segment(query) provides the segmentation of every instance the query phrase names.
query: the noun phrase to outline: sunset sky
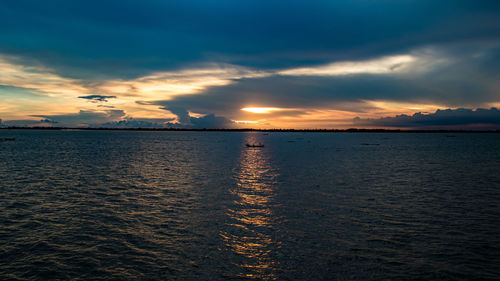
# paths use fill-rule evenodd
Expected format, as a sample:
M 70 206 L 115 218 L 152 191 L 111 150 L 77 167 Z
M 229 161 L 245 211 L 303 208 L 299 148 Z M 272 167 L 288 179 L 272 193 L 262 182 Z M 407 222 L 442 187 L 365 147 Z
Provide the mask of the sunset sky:
M 500 128 L 500 78 L 500 1 L 423 0 L 267 1 L 254 0 L 112 1 L 64 1 L 60 0 L 40 1 L 0 1 L 0 125 L 11 126 L 242 128 L 347 128 L 351 127 L 404 128 Z

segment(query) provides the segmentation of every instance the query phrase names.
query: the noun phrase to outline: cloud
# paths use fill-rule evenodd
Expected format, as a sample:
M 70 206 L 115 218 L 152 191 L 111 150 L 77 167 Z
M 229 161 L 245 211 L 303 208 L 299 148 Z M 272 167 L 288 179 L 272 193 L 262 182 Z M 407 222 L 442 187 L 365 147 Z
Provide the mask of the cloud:
M 130 1 L 48 1 L 0 1 L 0 69 L 0 85 L 9 86 L 0 88 L 0 111 L 6 120 L 33 116 L 61 116 L 80 111 L 106 114 L 104 109 L 120 109 L 127 113 L 127 118 L 172 118 L 164 108 L 171 110 L 185 126 L 194 126 L 190 119 L 206 115 L 223 116 L 229 120 L 254 121 L 261 117 L 268 124 L 276 117 L 297 123 L 315 119 L 310 113 L 344 111 L 350 120 L 354 111 L 363 118 L 397 114 L 404 112 L 388 112 L 378 105 L 382 102 L 397 104 L 423 104 L 430 112 L 437 108 L 488 107 L 500 102 L 500 40 L 500 2 L 496 1 L 343 1 L 231 1 L 167 1 L 147 0 L 138 2 Z M 259 114 L 258 118 L 240 110 L 247 107 L 279 108 L 284 110 Z M 122 122 L 124 117 L 107 122 Z
M 235 123 L 232 121 L 224 117 L 218 116 L 213 115 L 215 114 L 209 114 L 202 117 L 190 117 L 190 123 L 192 124 L 191 128 L 195 128 L 200 129 L 205 128 L 210 129 L 229 128 L 233 128 Z
M 231 120 L 259 121 L 263 124 L 270 123 L 274 119 L 297 123 L 318 120 L 317 112 L 340 111 L 365 113 L 376 112 L 371 117 L 380 116 L 386 108 L 380 103 L 405 104 L 422 104 L 429 110 L 450 107 L 478 107 L 499 102 L 498 92 L 500 88 L 497 69 L 490 63 L 499 59 L 500 49 L 496 44 L 477 45 L 473 44 L 447 47 L 428 47 L 411 51 L 406 55 L 383 56 L 360 61 L 340 61 L 317 67 L 309 67 L 307 71 L 295 68 L 269 71 L 257 70 L 231 65 L 215 64 L 198 68 L 153 73 L 130 80 L 111 80 L 102 82 L 86 83 L 72 79 L 71 83 L 82 86 L 85 92 L 97 92 L 102 94 L 69 96 L 100 103 L 93 108 L 77 107 L 82 112 L 104 113 L 107 108 L 120 108 L 127 111 L 129 117 L 142 118 L 155 116 L 161 118 L 163 108 L 177 116 L 177 123 L 184 127 L 225 125 L 232 126 Z M 23 77 L 29 71 L 16 64 L 8 64 L 21 69 L 20 78 L 36 80 L 38 89 L 30 95 L 43 94 L 46 89 L 40 70 L 35 68 L 37 75 Z M 243 108 L 278 108 L 278 111 L 265 111 L 258 118 L 240 110 Z M 92 126 L 109 122 L 118 122 L 123 120 L 86 121 L 76 122 L 76 118 L 70 122 L 71 126 Z M 10 97 L 18 96 L 22 88 L 10 86 L 2 90 L 9 92 Z M 194 119 L 194 124 L 190 112 L 208 116 L 203 120 Z M 392 114 L 416 112 L 412 111 L 393 111 Z M 29 114 L 33 116 L 51 116 L 55 114 Z M 103 101 L 110 102 L 109 106 L 102 106 Z M 340 119 L 337 112 L 332 119 Z M 225 121 L 214 117 L 225 116 Z M 67 120 L 74 114 L 67 114 Z
M 221 65 L 216 64 L 207 66 L 200 66 L 196 68 L 173 71 L 157 72 L 144 76 L 129 80 L 113 80 L 102 82 L 94 88 L 100 91 L 123 96 L 131 96 L 147 98 L 171 98 L 175 96 L 199 93 L 210 87 L 221 86 L 225 86 L 231 84 L 236 80 L 244 78 L 250 78 L 261 77 L 269 74 L 265 72 L 252 70 L 245 68 L 232 65 Z
M 372 101 L 382 101 L 396 103 L 433 105 L 433 109 L 456 107 L 478 107 L 487 106 L 500 101 L 500 87 L 498 74 L 490 70 L 492 61 L 499 58 L 500 50 L 493 45 L 478 46 L 474 44 L 470 46 L 456 46 L 444 48 L 425 48 L 412 51 L 413 61 L 396 73 L 392 72 L 379 74 L 367 73 L 359 73 L 348 75 L 315 76 L 283 75 L 269 75 L 264 77 L 239 79 L 228 85 L 211 87 L 199 93 L 174 97 L 168 100 L 149 101 L 149 104 L 156 104 L 160 106 L 184 108 L 191 112 L 220 114 L 232 119 L 237 119 L 241 108 L 254 107 L 294 109 L 331 109 L 358 112 L 377 110 Z M 384 61 L 384 58 L 374 58 L 368 62 Z
M 81 1 L 77 4 L 67 1 L 9 1 L 0 3 L 0 26 L 4 26 L 0 51 L 38 61 L 72 77 L 86 76 L 95 79 L 103 76 L 124 79 L 143 76 L 148 73 L 181 68 L 201 62 L 213 61 L 269 69 L 296 68 L 310 64 L 319 65 L 333 61 L 345 60 L 349 61 L 402 52 L 417 47 L 431 44 L 496 39 L 498 32 L 498 13 L 500 4 L 496 1 L 434 1 L 430 0 L 412 1 L 331 1 L 313 0 L 305 2 L 297 0 L 282 1 L 209 1 L 187 0 L 179 2 L 148 0 L 139 2 L 129 1 Z
M 122 118 L 126 116 L 125 112 L 122 110 L 106 110 L 102 111 L 80 110 L 78 113 L 74 114 L 47 115 L 34 115 L 31 117 L 37 117 L 44 118 L 44 123 L 56 123 L 62 127 L 96 127 L 100 126 L 105 123 L 114 122 L 122 120 Z
M 124 111 L 120 110 L 90 111 L 83 111 L 73 114 L 45 115 L 35 115 L 30 118 L 44 118 L 37 120 L 7 120 L 2 123 L 0 118 L 0 127 L 7 127 L 11 126 L 22 127 L 77 127 L 106 128 L 164 128 L 173 127 L 175 118 L 134 118 L 128 117 Z M 179 124 L 174 124 L 178 127 Z
M 243 79 L 232 85 L 224 87 L 213 87 L 199 94 L 180 96 L 170 100 L 149 102 L 168 108 L 184 108 L 192 112 L 206 114 L 210 113 L 225 114 L 230 118 L 234 118 L 243 112 L 239 109 L 251 107 L 282 108 L 281 112 L 287 113 L 289 109 L 305 108 L 312 109 L 332 109 L 358 111 L 363 111 L 373 106 L 363 105 L 363 100 L 381 99 L 390 100 L 411 100 L 431 98 L 435 100 L 439 97 L 440 92 L 417 85 L 412 80 L 396 79 L 389 77 L 380 77 L 376 79 L 370 76 L 340 77 L 332 79 L 311 77 L 303 78 L 279 76 L 259 79 Z
M 302 76 L 334 76 L 358 74 L 378 74 L 395 73 L 403 70 L 409 66 L 413 62 L 418 59 L 410 55 L 397 55 L 395 56 L 389 56 L 366 61 L 348 62 L 335 62 L 327 65 L 312 67 L 304 67 L 280 71 L 277 73 L 283 75 Z
M 392 117 L 387 117 L 376 119 L 362 119 L 358 117 L 353 120 L 354 125 L 376 127 L 397 127 L 406 128 L 429 129 L 471 128 L 484 129 L 500 129 L 500 112 L 497 108 L 485 109 L 478 108 L 476 110 L 460 108 L 458 109 L 454 109 L 438 110 L 434 113 L 424 114 L 426 113 L 416 113 L 410 116 L 405 114 Z
M 207 129 L 230 128 L 234 128 L 235 122 L 224 117 L 218 116 L 213 115 L 215 114 L 208 114 L 204 116 L 198 117 L 190 116 L 189 112 L 185 109 L 180 107 L 164 107 L 162 108 L 171 112 L 177 116 L 177 123 L 169 123 L 168 126 L 171 127 L 188 128 L 201 129 L 205 128 Z
M 87 100 L 93 103 L 109 102 L 113 105 L 105 106 L 100 104 L 95 107 L 112 108 L 118 107 L 127 109 L 132 114 L 138 111 L 143 114 L 151 109 L 143 110 L 137 108 L 135 100 L 138 96 L 146 100 L 157 99 L 169 99 L 176 96 L 199 93 L 211 87 L 229 85 L 239 79 L 253 77 L 261 77 L 267 73 L 252 70 L 237 66 L 217 64 L 205 65 L 198 68 L 152 73 L 148 75 L 129 80 L 88 81 L 66 78 L 54 74 L 52 70 L 41 66 L 25 66 L 21 64 L 18 58 L 0 56 L 0 67 L 3 67 L 4 73 L 0 78 L 0 100 L 4 100 L 9 97 L 9 103 L 0 106 L 5 111 L 10 111 L 8 116 L 17 116 L 23 99 L 21 95 L 38 95 L 35 100 L 40 101 L 35 105 L 31 106 L 32 110 L 40 108 L 39 103 L 46 102 L 45 112 L 49 108 L 53 110 L 53 105 L 63 100 L 69 110 L 81 109 L 83 113 L 92 109 L 82 103 L 70 101 L 77 98 Z M 56 98 L 49 103 L 40 99 L 43 98 Z M 96 92 L 101 94 L 83 95 L 90 92 Z M 23 103 L 34 103 L 30 100 Z
M 185 108 L 179 107 L 163 107 L 161 108 L 169 111 L 172 113 L 177 116 L 177 122 L 182 125 L 185 126 L 192 126 L 191 121 L 189 113 Z
M 175 120 L 173 119 L 138 119 L 128 118 L 123 120 L 105 123 L 99 126 L 105 128 L 162 128 L 169 127 L 170 123 L 168 123 Z
M 48 119 L 44 119 L 40 120 L 41 123 L 56 124 L 60 122 Z
M 116 98 L 116 96 L 112 96 L 96 95 L 88 95 L 86 96 L 79 96 L 78 98 L 91 100 L 93 102 L 107 102 L 109 98 L 110 99 Z
M 0 54 L 0 69 L 2 69 L 2 74 L 0 77 L 0 85 L 23 88 L 33 89 L 37 90 L 41 93 L 51 96 L 55 95 L 72 96 L 86 92 L 86 88 L 79 84 L 79 80 L 63 77 L 53 73 L 53 70 L 43 66 L 26 66 L 20 63 L 19 58 L 6 56 Z
M 54 124 L 53 123 L 49 123 L 44 120 L 28 120 L 25 119 L 21 120 L 7 120 L 3 121 L 0 125 L 0 127 L 50 127 Z

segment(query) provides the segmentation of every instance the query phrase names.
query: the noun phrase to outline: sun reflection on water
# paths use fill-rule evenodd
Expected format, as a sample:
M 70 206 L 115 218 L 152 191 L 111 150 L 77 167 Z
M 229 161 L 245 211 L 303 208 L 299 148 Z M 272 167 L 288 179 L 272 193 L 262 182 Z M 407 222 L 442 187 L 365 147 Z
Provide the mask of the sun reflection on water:
M 226 211 L 228 220 L 226 231 L 221 231 L 220 235 L 224 241 L 227 248 L 238 256 L 233 262 L 240 271 L 236 274 L 240 277 L 268 280 L 276 279 L 277 262 L 273 258 L 273 251 L 279 247 L 279 242 L 276 242 L 274 226 L 278 218 L 273 213 L 275 190 L 275 184 L 277 175 L 276 170 L 271 167 L 265 148 L 243 148 L 240 157 L 239 166 L 235 171 L 236 184 L 230 191 L 235 197 L 235 201 Z M 263 143 L 259 138 L 259 134 L 252 133 L 247 135 L 246 143 Z

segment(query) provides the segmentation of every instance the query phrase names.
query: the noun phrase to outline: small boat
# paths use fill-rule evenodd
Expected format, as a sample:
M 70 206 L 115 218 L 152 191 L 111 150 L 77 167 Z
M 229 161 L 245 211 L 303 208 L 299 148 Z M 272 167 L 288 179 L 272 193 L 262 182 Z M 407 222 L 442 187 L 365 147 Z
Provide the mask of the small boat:
M 249 147 L 264 147 L 264 144 L 259 143 L 257 144 L 248 144 L 247 142 L 246 146 Z
M 0 138 L 0 141 L 15 141 L 15 138 Z

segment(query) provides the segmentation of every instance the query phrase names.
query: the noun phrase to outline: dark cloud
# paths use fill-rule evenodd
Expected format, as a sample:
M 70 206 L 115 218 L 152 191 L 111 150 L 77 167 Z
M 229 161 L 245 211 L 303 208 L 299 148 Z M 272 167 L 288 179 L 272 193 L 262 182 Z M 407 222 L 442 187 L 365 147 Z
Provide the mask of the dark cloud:
M 96 106 L 98 107 L 111 109 L 116 107 L 115 106 L 105 105 L 100 105 L 102 104 L 98 105 Z
M 180 1 L 162 1 L 156 0 L 140 1 L 70 1 L 56 0 L 50 1 L 20 0 L 16 1 L 2 1 L 0 5 L 0 51 L 24 57 L 52 67 L 65 76 L 105 79 L 111 77 L 131 77 L 157 70 L 181 68 L 202 62 L 213 61 L 271 69 L 322 63 L 335 60 L 349 60 L 355 58 L 364 58 L 407 51 L 423 45 L 482 40 L 497 40 L 500 29 L 498 18 L 500 3 L 496 1 L 475 1 L 455 0 L 436 1 L 428 0 L 394 1 L 324 1 L 320 0 L 302 1 L 297 0 L 283 1 L 233 1 L 229 0 L 211 1 L 192 0 Z
M 47 119 L 43 119 L 39 121 L 42 123 L 53 124 L 57 124 L 58 122 L 53 120 Z
M 209 129 L 232 128 L 235 126 L 234 122 L 224 117 L 218 116 L 213 115 L 215 114 L 208 114 L 204 116 L 200 117 L 192 117 L 186 109 L 179 107 L 163 107 L 163 109 L 167 110 L 177 116 L 177 123 L 169 123 L 168 126 L 171 127 L 187 128 L 202 129 L 204 128 Z
M 170 106 L 166 106 L 161 108 L 169 111 L 173 114 L 177 116 L 177 121 L 181 124 L 185 126 L 191 126 L 191 118 L 188 111 L 185 108 L 181 107 Z
M 213 115 L 215 114 L 208 114 L 208 115 L 201 117 L 190 117 L 190 122 L 193 126 L 187 126 L 191 128 L 202 129 L 204 128 L 209 129 L 232 128 L 234 127 L 234 122 L 224 117 L 218 116 Z
M 383 127 L 396 127 L 422 129 L 448 129 L 452 128 L 489 129 L 500 129 L 500 112 L 497 108 L 485 109 L 476 109 L 476 110 L 460 108 L 461 109 L 454 109 L 438 110 L 434 113 L 427 114 L 421 113 L 416 113 L 413 115 L 398 115 L 394 117 L 388 117 L 377 119 L 364 119 L 356 118 L 353 120 L 355 125 L 360 126 Z
M 77 98 L 92 100 L 90 101 L 97 102 L 107 102 L 109 98 L 110 99 L 116 98 L 116 96 L 112 96 L 96 95 L 89 95 L 85 96 L 80 96 Z

